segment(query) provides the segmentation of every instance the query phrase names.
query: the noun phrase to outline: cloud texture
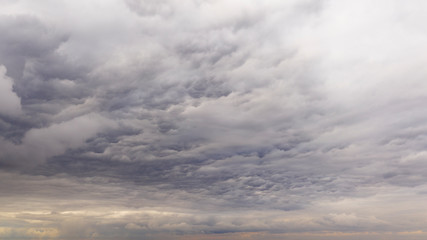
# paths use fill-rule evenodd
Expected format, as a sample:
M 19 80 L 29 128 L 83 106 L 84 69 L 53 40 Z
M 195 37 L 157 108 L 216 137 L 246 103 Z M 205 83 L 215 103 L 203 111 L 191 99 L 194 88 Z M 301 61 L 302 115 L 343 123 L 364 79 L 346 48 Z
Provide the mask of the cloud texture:
M 350 239 L 424 239 L 426 234 L 427 158 L 426 144 L 427 129 L 426 90 L 427 32 L 425 28 L 427 5 L 424 1 L 355 1 L 321 0 L 253 1 L 168 0 L 20 1 L 0 1 L 0 238 L 5 239 Z

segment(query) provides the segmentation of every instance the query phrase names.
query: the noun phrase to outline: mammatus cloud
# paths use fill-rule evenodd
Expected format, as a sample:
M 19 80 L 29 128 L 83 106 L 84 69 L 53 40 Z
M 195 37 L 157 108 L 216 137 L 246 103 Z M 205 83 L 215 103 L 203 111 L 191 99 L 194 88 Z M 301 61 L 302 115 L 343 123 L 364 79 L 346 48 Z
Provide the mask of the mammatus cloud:
M 0 166 L 0 238 L 5 239 L 314 239 L 424 239 L 427 231 L 424 212 L 427 189 L 425 138 L 427 132 L 425 102 L 425 44 L 427 36 L 424 25 L 427 7 L 423 0 L 403 4 L 398 1 L 272 1 L 264 2 L 232 1 L 116 0 L 36 2 L 22 1 L 0 1 Z

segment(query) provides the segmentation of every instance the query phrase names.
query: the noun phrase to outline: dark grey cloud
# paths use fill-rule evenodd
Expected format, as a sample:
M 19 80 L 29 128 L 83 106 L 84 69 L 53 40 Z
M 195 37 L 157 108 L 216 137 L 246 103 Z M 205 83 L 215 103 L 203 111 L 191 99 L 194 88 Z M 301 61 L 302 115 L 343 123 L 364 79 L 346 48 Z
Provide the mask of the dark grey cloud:
M 335 236 L 370 239 L 394 233 L 399 239 L 422 238 L 426 229 L 423 207 L 426 191 L 425 137 L 426 133 L 424 47 L 427 36 L 422 24 L 427 6 L 421 0 L 403 5 L 396 1 L 271 1 L 267 2 L 223 1 L 123 1 L 115 0 L 87 2 L 51 1 L 43 3 L 1 1 L 0 20 L 0 221 L 0 238 L 59 239 L 102 239 L 108 237 L 126 239 L 175 239 L 212 237 L 219 239 L 322 239 Z
M 30 59 L 42 58 L 58 48 L 61 43 L 66 40 L 67 36 L 50 31 L 38 18 L 30 15 L 1 15 L 1 21 L 0 30 L 3 36 L 1 40 L 0 49 L 0 56 L 2 59 L 2 64 L 5 65 L 8 70 L 8 75 L 15 79 L 17 81 L 21 80 L 26 62 Z

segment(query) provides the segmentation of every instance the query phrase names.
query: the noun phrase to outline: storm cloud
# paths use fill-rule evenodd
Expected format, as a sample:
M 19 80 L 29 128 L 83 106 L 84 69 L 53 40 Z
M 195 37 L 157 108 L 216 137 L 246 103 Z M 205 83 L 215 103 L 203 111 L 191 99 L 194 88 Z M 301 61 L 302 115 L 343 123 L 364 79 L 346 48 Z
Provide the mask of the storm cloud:
M 359 239 L 424 239 L 426 235 L 425 201 L 427 194 L 427 126 L 426 93 L 427 31 L 425 27 L 427 4 L 423 1 L 351 1 L 325 0 L 249 1 L 169 0 L 19 1 L 0 1 L 0 238 L 5 239 Z

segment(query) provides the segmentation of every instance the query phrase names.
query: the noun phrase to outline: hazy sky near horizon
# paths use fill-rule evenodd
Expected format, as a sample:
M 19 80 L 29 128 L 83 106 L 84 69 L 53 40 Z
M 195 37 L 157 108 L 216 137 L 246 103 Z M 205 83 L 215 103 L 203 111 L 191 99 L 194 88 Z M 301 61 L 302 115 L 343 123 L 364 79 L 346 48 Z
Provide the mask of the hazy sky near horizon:
M 162 240 L 171 239 L 342 240 L 418 240 L 427 238 L 427 13 L 427 1 L 377 0 L 234 0 L 0 0 L 0 239 L 107 239 Z

